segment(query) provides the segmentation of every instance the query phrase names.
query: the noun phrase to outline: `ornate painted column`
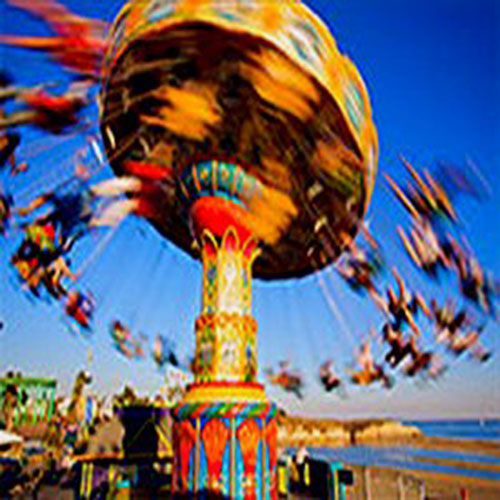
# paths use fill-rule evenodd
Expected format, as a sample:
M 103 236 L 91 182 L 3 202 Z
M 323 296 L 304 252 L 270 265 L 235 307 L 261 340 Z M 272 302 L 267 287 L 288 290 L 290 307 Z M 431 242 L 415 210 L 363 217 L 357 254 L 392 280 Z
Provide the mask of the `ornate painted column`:
M 250 237 L 242 243 L 234 227 L 229 227 L 220 241 L 206 228 L 201 236 L 203 271 L 203 289 L 202 312 L 195 322 L 196 340 L 195 372 L 197 382 L 254 382 L 257 370 L 256 353 L 256 343 L 257 323 L 251 315 L 251 265 L 258 252 L 255 240 Z
M 275 477 L 276 461 L 276 407 L 267 401 L 263 386 L 256 382 L 257 364 L 256 343 L 257 323 L 251 315 L 251 270 L 253 261 L 259 255 L 258 242 L 243 223 L 241 199 L 245 197 L 234 188 L 239 177 L 242 185 L 253 183 L 252 178 L 232 164 L 211 161 L 199 164 L 190 169 L 183 188 L 191 200 L 190 213 L 200 249 L 203 266 L 203 292 L 201 313 L 195 322 L 196 350 L 193 366 L 196 381 L 189 388 L 185 398 L 174 411 L 174 462 L 173 491 L 179 496 L 187 496 L 216 494 L 239 499 L 270 499 L 276 497 Z

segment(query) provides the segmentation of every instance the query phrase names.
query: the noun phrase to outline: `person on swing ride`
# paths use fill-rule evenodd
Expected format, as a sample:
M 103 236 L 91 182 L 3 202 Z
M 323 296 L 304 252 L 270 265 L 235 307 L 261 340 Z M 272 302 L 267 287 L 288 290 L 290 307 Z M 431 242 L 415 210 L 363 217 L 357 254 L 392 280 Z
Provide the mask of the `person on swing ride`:
M 357 362 L 361 369 L 358 371 L 353 371 L 351 374 L 351 379 L 353 383 L 360 385 L 370 385 L 380 380 L 385 388 L 390 389 L 393 384 L 391 380 L 384 371 L 382 366 L 374 362 L 371 350 L 371 343 L 367 341 L 362 343 L 360 351 L 357 357 Z
M 330 392 L 335 389 L 339 388 L 341 384 L 341 380 L 336 374 L 334 370 L 334 365 L 332 360 L 328 360 L 320 366 L 319 374 L 320 380 L 326 392 Z
M 77 240 L 85 234 L 89 229 L 90 222 L 94 213 L 94 203 L 95 197 L 86 181 L 76 178 L 62 184 L 61 186 L 38 197 L 25 207 L 18 209 L 17 214 L 21 216 L 25 216 L 38 209 L 46 205 L 50 206 L 50 211 L 43 217 L 47 220 L 52 222 L 57 230 L 59 245 L 63 253 L 68 252 Z
M 152 354 L 153 359 L 156 364 L 158 368 L 162 368 L 165 363 L 164 361 L 163 352 L 164 349 L 163 344 L 163 339 L 161 335 L 157 334 L 153 343 Z
M 371 243 L 369 248 L 364 248 L 352 242 L 343 257 L 336 265 L 336 270 L 352 289 L 358 292 L 364 290 L 366 291 L 378 307 L 383 307 L 383 299 L 375 284 L 375 277 L 381 272 L 383 265 L 382 258 L 376 246 L 375 240 L 367 240 Z
M 456 244 L 456 253 L 457 255 L 456 268 L 458 275 L 460 288 L 463 296 L 474 303 L 487 314 L 495 318 L 495 306 L 494 302 L 496 297 L 500 292 L 500 283 L 496 279 L 491 272 L 486 271 L 481 265 L 478 259 L 471 249 L 464 250 Z
M 127 343 L 123 342 L 124 343 L 115 344 L 117 351 L 131 361 L 134 357 L 134 350 L 132 346 Z
M 41 280 L 47 290 L 54 298 L 59 299 L 67 294 L 67 290 L 62 283 L 63 276 L 75 281 L 78 277 L 72 273 L 69 267 L 70 262 L 65 259 L 64 256 L 60 255 L 44 270 Z
M 0 104 L 2 104 L 9 98 L 5 99 L 3 98 L 3 94 L 5 90 L 11 87 L 13 82 L 13 78 L 9 72 L 4 70 L 0 70 Z
M 416 350 L 414 340 L 414 334 L 410 336 L 410 339 L 406 340 L 403 337 L 403 331 L 394 329 L 392 325 L 388 321 L 383 328 L 383 339 L 390 347 L 390 348 L 385 357 L 385 361 L 389 364 L 391 368 L 395 368 L 408 356 L 416 356 Z
M 18 175 L 28 170 L 28 163 L 24 161 L 20 163 L 15 162 L 15 157 L 14 160 L 14 165 L 11 165 L 10 174 L 11 178 Z
M 40 265 L 38 249 L 25 239 L 21 244 L 17 251 L 13 254 L 10 260 L 11 263 L 16 270 L 20 278 L 28 289 L 35 297 L 39 297 L 38 287 L 40 283 L 40 276 L 36 272 Z
M 68 252 L 76 241 L 93 227 L 108 224 L 100 222 L 103 216 L 97 213 L 96 203 L 100 199 L 116 197 L 135 188 L 139 189 L 141 185 L 140 181 L 129 178 L 115 178 L 90 186 L 87 181 L 87 175 L 72 177 L 53 190 L 45 193 L 38 197 L 25 207 L 20 208 L 17 212 L 18 215 L 25 216 L 46 205 L 52 207 L 45 217 L 54 223 L 58 230 L 63 252 Z M 109 203 L 104 212 L 110 208 Z M 117 202 L 112 200 L 111 205 Z
M 31 266 L 29 259 L 25 259 L 23 264 L 29 271 L 27 275 L 23 277 L 19 262 L 17 263 L 16 267 L 21 275 L 24 279 L 28 288 L 32 290 L 38 288 L 38 284 L 42 283 L 50 295 L 57 299 L 59 299 L 68 293 L 62 283 L 62 277 L 68 277 L 74 281 L 77 277 L 70 271 L 67 260 L 61 255 L 57 255 L 48 263 L 41 262 L 35 258 Z
M 67 299 L 65 305 L 65 310 L 69 317 L 73 318 L 79 325 L 85 329 L 89 329 L 91 320 L 96 307 L 95 300 L 90 294 L 86 295 L 78 291 L 70 291 L 67 295 Z
M 8 163 L 10 167 L 10 176 L 15 176 L 28 170 L 28 166 L 26 162 L 17 163 L 15 152 L 21 141 L 21 137 L 19 133 L 8 130 L 0 130 L 0 170 L 1 172 Z M 0 107 L 0 121 L 5 118 L 5 114 L 3 108 Z M 2 100 L 1 96 L 3 91 L 1 83 L 1 74 L 0 77 L 0 104 Z
M 0 192 L 0 236 L 4 235 L 8 229 L 9 225 L 10 218 L 12 213 L 13 199 L 12 195 Z
M 21 94 L 25 92 L 31 92 L 36 89 L 38 90 L 47 87 L 54 85 L 52 83 L 41 84 L 34 87 L 24 87 L 14 84 L 13 80 L 9 74 L 5 72 L 0 71 L 0 105 L 4 105 L 9 102 L 14 100 Z M 3 110 L 0 116 L 4 117 Z
M 433 380 L 437 380 L 444 375 L 448 368 L 437 354 L 434 354 L 430 364 L 427 368 L 425 374 L 427 378 Z
M 6 166 L 7 162 L 10 164 L 11 174 L 16 167 L 16 162 L 14 153 L 16 149 L 20 143 L 20 136 L 18 133 L 9 131 L 5 132 L 0 131 L 0 171 Z M 0 120 L 1 122 L 4 113 L 0 110 Z
M 112 322 L 110 331 L 114 342 L 120 344 L 127 342 L 131 342 L 132 336 L 128 328 L 123 325 L 118 319 Z
M 101 182 L 92 188 L 92 192 L 97 196 L 106 197 L 111 200 L 105 205 L 104 209 L 95 214 L 90 223 L 90 227 L 115 226 L 122 222 L 128 215 L 133 214 L 147 218 L 153 219 L 158 216 L 158 211 L 156 207 L 160 206 L 164 199 L 165 193 L 165 188 L 158 179 L 145 179 L 135 176 L 124 176 Z M 126 198 L 121 197 L 126 194 Z
M 56 234 L 56 230 L 54 225 L 51 221 L 44 218 L 42 218 L 25 226 L 25 237 L 28 242 L 39 249 L 42 255 L 46 255 L 45 261 L 49 262 L 57 249 Z
M 485 324 L 465 333 L 458 333 L 451 337 L 446 347 L 457 357 L 469 350 L 473 358 L 480 362 L 486 362 L 492 355 L 491 351 L 486 350 L 484 346 L 480 344 L 479 339 L 480 334 L 484 328 Z
M 145 335 L 141 333 L 139 335 L 134 338 L 132 343 L 133 345 L 133 357 L 136 359 L 142 359 L 146 357 L 145 349 L 144 348 L 144 343 L 145 343 L 147 339 Z
M 432 298 L 431 303 L 431 309 L 436 329 L 436 342 L 445 342 L 452 338 L 462 327 L 472 322 L 472 318 L 470 318 L 466 310 L 462 309 L 455 313 L 455 304 L 449 300 L 441 307 L 438 306 L 436 300 Z
M 424 173 L 427 183 L 424 180 L 412 165 L 408 161 L 401 157 L 402 162 L 410 173 L 412 180 L 407 183 L 407 188 L 403 189 L 388 175 L 385 176 L 391 188 L 399 200 L 414 219 L 424 219 L 431 222 L 439 218 L 443 218 L 454 222 L 458 221 L 458 217 L 447 193 L 444 187 L 439 183 L 426 170 Z
M 11 258 L 11 262 L 28 289 L 38 298 L 38 287 L 41 282 L 50 294 L 58 299 L 67 293 L 61 281 L 64 276 L 76 281 L 76 276 L 70 271 L 67 261 L 64 257 L 61 248 L 57 243 L 54 225 L 44 217 L 25 227 L 25 236 L 20 246 Z
M 55 240 L 55 230 L 53 225 L 49 222 L 43 220 L 39 220 L 25 227 L 25 236 L 20 246 L 11 259 L 11 261 L 21 277 L 32 291 L 36 290 L 40 280 L 40 276 L 37 272 L 38 269 L 47 267 L 57 256 L 57 246 Z
M 408 349 L 411 356 L 411 361 L 404 367 L 403 372 L 407 377 L 414 377 L 420 373 L 434 373 L 433 378 L 436 378 L 438 374 L 442 371 L 441 365 L 438 361 L 438 358 L 436 354 L 430 351 L 424 351 L 419 348 L 417 344 L 417 336 L 413 333 L 409 340 L 409 345 Z
M 402 279 L 396 269 L 392 270 L 398 284 L 398 295 L 396 295 L 390 285 L 387 290 L 387 302 L 384 302 L 384 312 L 390 319 L 392 323 L 392 327 L 396 330 L 400 330 L 407 323 L 417 336 L 420 334 L 415 318 L 420 309 L 429 318 L 430 312 L 422 296 L 418 293 L 409 292 L 406 288 Z
M 419 350 L 416 350 L 415 354 L 412 358 L 412 361 L 405 367 L 404 372 L 407 377 L 414 377 L 420 373 L 431 370 L 432 365 L 436 355 L 432 351 L 427 351 L 423 352 Z
M 159 334 L 157 334 L 153 343 L 152 355 L 155 363 L 157 364 L 158 368 L 162 368 L 164 365 L 168 364 L 175 367 L 179 367 L 180 365 L 178 358 L 175 353 L 172 343 L 165 337 Z
M 0 172 L 4 167 L 8 161 L 12 170 L 16 164 L 14 152 L 21 142 L 21 136 L 16 132 L 8 130 L 0 130 Z M 9 91 L 11 79 L 7 76 L 0 72 L 0 105 L 9 99 L 10 94 Z M 0 107 L 0 122 L 5 116 L 4 108 Z
M 71 71 L 82 77 L 95 79 L 99 78 L 101 66 L 107 46 L 106 36 L 108 23 L 76 15 L 70 11 L 64 6 L 52 0 L 8 0 L 9 5 L 26 11 L 32 15 L 44 21 L 56 36 L 42 37 L 25 37 L 4 35 L 0 37 L 0 43 L 46 52 L 55 60 Z
M 453 196 L 464 194 L 477 200 L 480 201 L 492 191 L 482 176 L 477 167 L 472 161 L 467 160 L 465 167 L 460 167 L 454 164 L 445 162 L 438 162 L 436 170 L 436 174 L 433 178 L 426 172 L 427 179 L 436 194 L 438 204 L 446 217 L 452 222 L 457 222 L 458 218 L 453 209 L 450 199 Z
M 0 118 L 0 130 L 23 125 L 32 125 L 51 133 L 56 134 L 67 132 L 70 128 L 80 124 L 79 112 L 89 104 L 88 82 L 76 82 L 71 84 L 67 92 L 61 95 L 54 95 L 38 87 L 31 90 L 21 90 L 16 99 L 23 107 Z
M 145 354 L 143 344 L 145 338 L 142 334 L 135 338 L 128 328 L 118 320 L 111 322 L 110 331 L 114 346 L 116 350 L 130 360 L 135 359 L 141 359 L 145 357 Z
M 408 254 L 416 266 L 426 273 L 430 277 L 434 279 L 438 277 L 439 268 L 446 269 L 450 268 L 451 264 L 441 243 L 437 235 L 434 231 L 429 221 L 422 219 L 415 220 L 409 238 L 405 233 L 402 227 L 398 226 L 397 231 Z
M 500 292 L 500 286 L 496 279 L 489 273 L 485 272 L 482 268 L 477 258 L 471 253 L 468 254 L 456 244 L 455 248 L 457 255 L 457 268 L 460 286 L 462 295 L 474 303 L 486 313 L 495 318 L 496 314 L 494 301 L 496 297 Z
M 302 390 L 303 388 L 303 381 L 302 376 L 298 373 L 294 373 L 289 370 L 289 361 L 281 361 L 279 364 L 279 370 L 275 375 L 272 369 L 267 369 L 266 374 L 271 384 L 279 386 L 287 392 L 293 392 L 299 399 L 303 398 Z

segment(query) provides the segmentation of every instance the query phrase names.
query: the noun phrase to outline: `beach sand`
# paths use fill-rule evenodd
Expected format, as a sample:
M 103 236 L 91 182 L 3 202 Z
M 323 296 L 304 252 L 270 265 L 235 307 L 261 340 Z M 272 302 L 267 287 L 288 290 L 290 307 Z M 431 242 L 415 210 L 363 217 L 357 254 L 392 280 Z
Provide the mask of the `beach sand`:
M 480 454 L 485 454 L 500 458 L 500 441 L 473 440 L 457 439 L 450 439 L 434 437 L 421 436 L 402 442 L 402 445 L 435 450 L 441 450 L 454 451 L 463 453 Z
M 348 500 L 423 500 L 458 500 L 462 499 L 475 500 L 500 500 L 500 481 L 491 479 L 476 478 L 455 474 L 417 470 L 388 468 L 384 467 L 370 467 L 344 465 L 354 471 L 354 485 L 349 489 Z M 376 443 L 364 443 L 373 446 L 406 446 L 430 450 L 441 450 L 452 451 L 469 455 L 485 455 L 498 458 L 500 454 L 500 443 L 492 441 L 457 440 L 421 436 L 410 439 L 380 441 Z M 489 464 L 472 461 L 423 457 L 418 457 L 420 462 L 463 469 L 488 471 L 493 473 L 500 474 L 500 464 Z
M 364 467 L 354 466 L 350 467 L 354 472 L 354 485 L 348 489 L 348 500 L 420 500 L 424 498 L 430 500 L 457 500 L 461 499 L 480 500 L 500 500 L 500 481 L 471 478 L 456 475 L 401 469 L 393 469 L 378 467 Z

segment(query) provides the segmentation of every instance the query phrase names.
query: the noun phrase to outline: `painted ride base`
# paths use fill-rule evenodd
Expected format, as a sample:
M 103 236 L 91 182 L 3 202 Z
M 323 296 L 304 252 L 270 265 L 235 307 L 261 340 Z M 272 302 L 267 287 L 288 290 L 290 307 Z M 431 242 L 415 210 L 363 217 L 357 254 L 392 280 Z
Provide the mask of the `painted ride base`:
M 185 398 L 174 411 L 173 437 L 174 455 L 172 486 L 173 497 L 199 498 L 268 499 L 277 499 L 276 480 L 276 445 L 277 433 L 276 406 L 266 400 L 263 386 L 256 383 L 211 382 L 191 385 Z

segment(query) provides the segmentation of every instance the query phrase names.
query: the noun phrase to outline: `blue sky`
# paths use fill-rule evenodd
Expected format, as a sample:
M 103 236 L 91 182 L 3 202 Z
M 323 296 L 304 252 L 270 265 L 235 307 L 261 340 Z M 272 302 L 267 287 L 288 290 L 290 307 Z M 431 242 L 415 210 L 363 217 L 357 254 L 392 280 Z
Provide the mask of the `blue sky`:
M 492 188 L 492 197 L 483 203 L 462 199 L 457 207 L 464 221 L 465 234 L 484 266 L 500 276 L 498 218 L 499 147 L 500 141 L 497 113 L 500 108 L 498 27 L 500 19 L 498 2 L 494 0 L 385 0 L 374 2 L 367 0 L 332 1 L 308 0 L 308 4 L 327 22 L 341 49 L 351 57 L 360 70 L 369 89 L 380 140 L 379 175 L 368 215 L 373 233 L 382 243 L 387 261 L 400 269 L 408 284 L 439 300 L 459 296 L 455 277 L 449 276 L 436 286 L 414 270 L 403 253 L 395 230 L 397 224 L 408 224 L 406 216 L 388 191 L 381 175 L 384 171 L 401 180 L 406 175 L 397 158 L 400 152 L 417 165 L 432 166 L 437 159 L 463 163 L 468 156 L 478 164 Z M 157 331 L 174 337 L 182 353 L 190 353 L 194 345 L 193 323 L 200 306 L 201 266 L 164 241 L 144 221 L 129 219 L 118 231 L 104 251 L 92 258 L 98 240 L 91 237 L 80 245 L 73 260 L 76 267 L 88 262 L 82 283 L 94 292 L 99 302 L 93 337 L 89 341 L 71 335 L 61 321 L 62 309 L 55 304 L 32 304 L 14 286 L 8 258 L 18 240 L 15 236 L 0 244 L 0 316 L 7 324 L 0 336 L 0 373 L 13 366 L 29 374 L 57 377 L 63 390 L 67 389 L 76 371 L 86 363 L 89 346 L 93 353 L 94 389 L 100 392 L 114 391 L 125 383 L 133 383 L 142 394 L 158 390 L 163 379 L 151 361 L 127 362 L 112 350 L 107 326 L 116 316 L 153 339 Z M 254 284 L 254 314 L 259 323 L 259 362 L 261 368 L 288 357 L 306 375 L 307 395 L 303 403 L 269 386 L 267 395 L 294 413 L 335 417 L 390 416 L 403 418 L 489 416 L 500 417 L 499 324 L 490 322 L 484 334 L 485 344 L 497 353 L 484 367 L 467 360 L 451 360 L 448 375 L 437 384 L 425 385 L 400 379 L 391 393 L 376 388 L 360 389 L 349 384 L 347 400 L 323 393 L 316 380 L 317 367 L 324 357 L 333 357 L 341 368 L 352 360 L 353 345 L 365 337 L 371 326 L 379 327 L 383 320 L 369 301 L 352 293 L 336 276 L 331 283 L 332 294 L 341 312 L 341 320 L 331 314 L 314 275 L 298 281 Z M 69 175 L 69 161 L 63 164 L 83 141 L 78 138 L 62 143 L 42 138 L 52 149 L 31 161 L 31 172 L 7 183 L 22 205 L 38 192 L 55 186 L 63 174 Z M 23 84 L 65 79 L 59 69 L 41 56 L 0 47 L 0 65 L 9 68 Z M 44 34 L 42 25 L 0 3 L 0 31 L 23 34 Z M 121 1 L 72 0 L 65 3 L 77 12 L 109 20 L 118 12 Z M 24 136 L 28 145 L 44 136 L 31 132 Z M 422 321 L 425 341 L 432 341 L 430 325 Z

